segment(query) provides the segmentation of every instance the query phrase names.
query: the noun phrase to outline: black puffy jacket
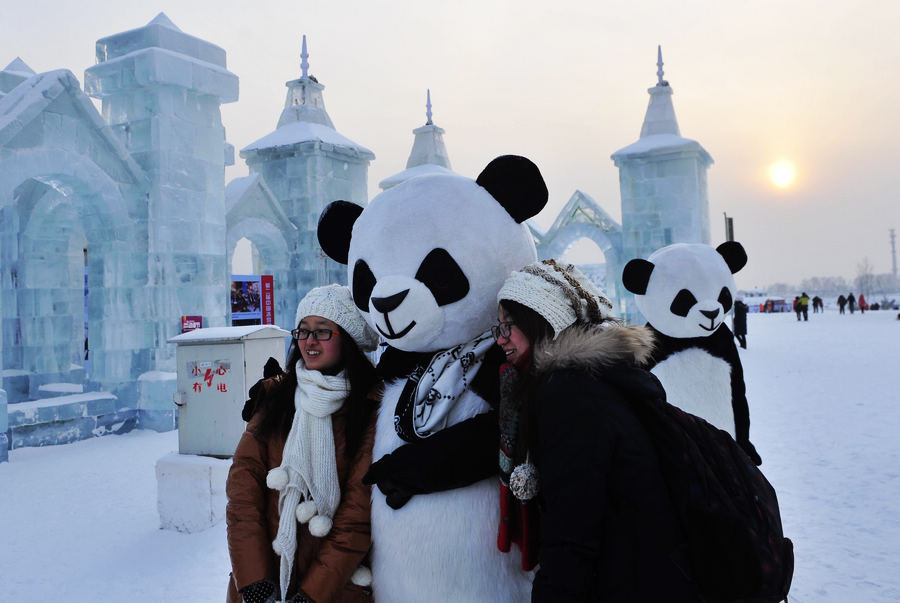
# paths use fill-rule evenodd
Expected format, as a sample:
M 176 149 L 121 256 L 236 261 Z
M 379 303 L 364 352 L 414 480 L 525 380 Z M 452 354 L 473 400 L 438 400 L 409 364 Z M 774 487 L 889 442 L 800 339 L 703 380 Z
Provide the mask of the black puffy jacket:
M 655 450 L 629 403 L 640 396 L 665 397 L 661 384 L 652 374 L 638 367 L 652 351 L 653 334 L 644 327 L 573 328 L 534 350 L 534 402 L 537 431 L 537 459 L 544 509 L 541 526 L 540 568 L 534 582 L 532 601 L 697 602 L 680 547 L 683 539 L 661 474 Z

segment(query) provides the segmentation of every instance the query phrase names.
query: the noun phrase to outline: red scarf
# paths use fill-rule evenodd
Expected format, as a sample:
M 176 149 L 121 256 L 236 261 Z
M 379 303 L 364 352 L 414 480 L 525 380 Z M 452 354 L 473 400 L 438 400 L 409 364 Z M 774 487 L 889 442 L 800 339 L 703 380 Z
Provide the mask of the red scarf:
M 528 354 L 515 363 L 505 363 L 500 368 L 500 490 L 500 520 L 498 534 L 498 549 L 506 554 L 510 551 L 512 542 L 517 544 L 522 554 L 522 569 L 529 572 L 537 565 L 539 548 L 539 526 L 540 512 L 537 502 L 537 497 L 524 501 L 518 500 L 509 487 L 509 477 L 512 470 L 526 460 L 527 450 L 528 434 L 522 433 L 524 410 L 521 406 L 525 403 L 515 392 L 521 373 L 528 370 L 531 358 Z

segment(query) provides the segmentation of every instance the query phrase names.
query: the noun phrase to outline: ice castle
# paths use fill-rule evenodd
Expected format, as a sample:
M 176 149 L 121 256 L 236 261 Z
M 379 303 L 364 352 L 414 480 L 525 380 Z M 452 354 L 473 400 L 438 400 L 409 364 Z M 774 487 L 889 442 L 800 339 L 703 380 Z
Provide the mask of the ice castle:
M 162 430 L 174 428 L 175 356 L 168 339 L 180 332 L 182 315 L 203 315 L 204 327 L 229 324 L 228 289 L 232 252 L 242 237 L 253 242 L 255 271 L 275 275 L 276 289 L 275 323 L 290 328 L 297 301 L 313 285 L 345 280 L 345 269 L 324 256 L 315 243 L 316 220 L 324 205 L 335 199 L 367 202 L 367 171 L 374 152 L 338 133 L 324 106 L 323 85 L 310 74 L 304 38 L 300 77 L 287 82 L 286 102 L 275 129 L 239 151 L 251 174 L 224 184 L 224 168 L 234 162 L 234 148 L 226 142 L 219 106 L 238 100 L 238 76 L 228 71 L 224 49 L 183 32 L 162 13 L 145 26 L 96 41 L 97 63 L 85 71 L 83 91 L 74 75 L 66 69 L 36 74 L 18 57 L 0 72 L 0 365 L 0 462 L 10 448 L 54 444 L 141 427 Z M 681 137 L 672 103 L 672 89 L 663 78 L 660 50 L 658 74 L 638 141 L 611 155 L 619 170 L 623 222 L 620 226 L 589 195 L 576 190 L 547 233 L 531 227 L 541 257 L 559 257 L 576 241 L 587 237 L 598 245 L 606 259 L 596 275 L 628 312 L 619 277 L 623 263 L 671 242 L 709 242 L 706 170 L 713 160 L 698 142 Z M 383 190 L 419 174 L 452 170 L 441 128 L 433 123 L 429 94 L 425 125 L 416 129 L 407 168 L 379 183 Z M 89 97 L 102 101 L 99 113 Z

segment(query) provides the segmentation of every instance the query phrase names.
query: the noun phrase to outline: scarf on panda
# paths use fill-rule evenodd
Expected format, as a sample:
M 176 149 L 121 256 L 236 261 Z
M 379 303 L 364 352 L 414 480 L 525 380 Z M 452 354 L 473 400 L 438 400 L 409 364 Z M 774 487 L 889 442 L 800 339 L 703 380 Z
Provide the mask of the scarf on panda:
M 294 397 L 295 411 L 291 428 L 285 443 L 281 466 L 270 471 L 267 477 L 267 486 L 279 490 L 279 529 L 272 546 L 280 558 L 280 582 L 282 601 L 286 598 L 297 545 L 297 522 L 308 523 L 313 536 L 322 537 L 330 531 L 333 517 L 340 501 L 341 492 L 337 471 L 331 415 L 342 407 L 349 393 L 350 386 L 343 371 L 336 376 L 327 376 L 318 371 L 308 370 L 298 360 L 296 368 L 298 382 Z
M 395 409 L 394 423 L 397 434 L 407 443 L 426 438 L 446 427 L 450 419 L 450 414 L 458 397 L 471 388 L 472 383 L 488 351 L 495 342 L 489 330 L 470 341 L 435 354 L 427 364 L 418 364 L 407 377 L 407 381 Z

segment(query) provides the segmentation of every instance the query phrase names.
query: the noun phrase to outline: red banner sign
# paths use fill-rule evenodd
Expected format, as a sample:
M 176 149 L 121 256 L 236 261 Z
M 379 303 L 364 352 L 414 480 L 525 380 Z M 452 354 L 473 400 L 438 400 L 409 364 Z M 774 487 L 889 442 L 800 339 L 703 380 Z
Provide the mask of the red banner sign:
M 275 324 L 274 317 L 274 281 L 272 275 L 261 275 L 261 283 L 262 289 L 261 294 L 262 316 L 262 324 Z

